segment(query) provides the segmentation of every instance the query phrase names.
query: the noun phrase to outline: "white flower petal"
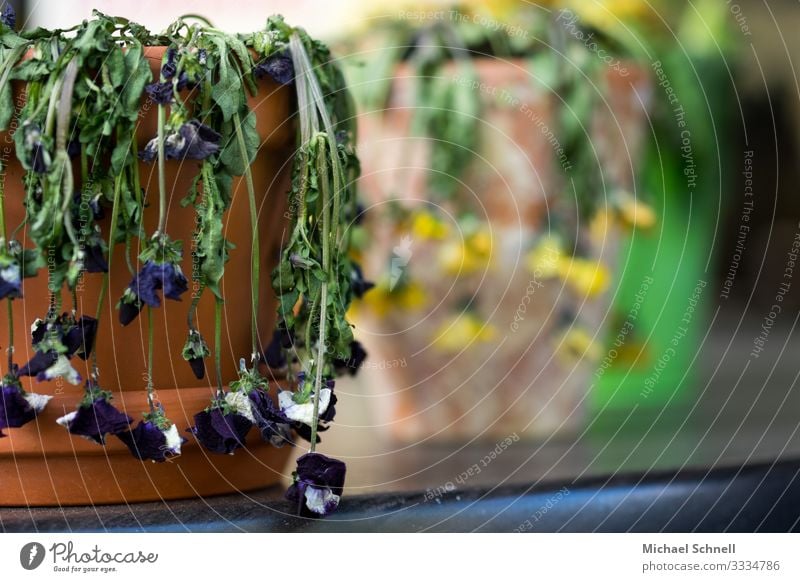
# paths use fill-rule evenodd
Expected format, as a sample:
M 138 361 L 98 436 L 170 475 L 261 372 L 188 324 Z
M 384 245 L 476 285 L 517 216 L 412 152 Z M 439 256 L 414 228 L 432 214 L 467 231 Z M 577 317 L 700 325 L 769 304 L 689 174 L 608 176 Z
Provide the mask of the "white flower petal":
M 0 270 L 0 278 L 1 278 L 8 283 L 13 284 L 18 284 L 20 281 L 20 268 L 17 264 L 13 264 L 9 266 Z
M 168 449 L 172 454 L 179 455 L 181 454 L 182 439 L 178 431 L 177 425 L 173 424 L 170 428 L 163 432 L 166 439 L 166 445 Z
M 52 397 L 51 395 L 46 395 L 29 392 L 25 394 L 24 398 L 37 414 L 41 412 Z
M 283 391 L 278 394 L 279 406 L 286 416 L 291 420 L 311 426 L 313 422 L 313 416 L 314 400 L 313 395 L 306 403 L 300 404 L 294 402 L 292 391 Z M 319 414 L 322 415 L 327 409 L 330 401 L 331 391 L 329 388 L 324 388 L 320 391 L 319 406 Z
M 77 370 L 72 367 L 68 358 L 62 354 L 61 354 L 51 366 L 43 372 L 45 379 L 50 380 L 54 379 L 58 377 L 62 377 L 72 384 L 77 386 L 81 381 L 81 377 Z
M 321 515 L 325 515 L 335 510 L 338 506 L 340 500 L 340 496 L 333 494 L 329 488 L 320 488 L 312 486 L 308 486 L 305 490 L 306 505 L 310 511 Z
M 73 421 L 77 414 L 77 410 L 69 413 L 61 417 L 56 420 L 57 424 L 58 424 L 68 429 Z
M 237 413 L 245 417 L 251 422 L 256 423 L 255 418 L 253 414 L 249 397 L 242 391 L 238 391 L 234 392 L 228 392 L 225 396 L 226 403 Z

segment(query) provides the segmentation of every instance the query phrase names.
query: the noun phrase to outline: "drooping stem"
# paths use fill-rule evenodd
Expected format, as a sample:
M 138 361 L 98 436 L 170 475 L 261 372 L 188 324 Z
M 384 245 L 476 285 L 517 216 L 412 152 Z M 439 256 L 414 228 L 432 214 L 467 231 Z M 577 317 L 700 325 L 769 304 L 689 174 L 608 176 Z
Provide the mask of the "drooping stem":
M 13 306 L 12 299 L 8 297 L 7 302 L 8 335 L 8 340 L 9 344 L 7 349 L 8 357 L 8 373 L 11 374 L 13 367 L 14 339 L 13 310 Z
M 108 290 L 112 264 L 113 251 L 118 221 L 118 213 L 123 173 L 117 176 L 115 183 L 111 222 L 109 230 L 108 247 L 107 270 L 103 273 L 99 298 L 95 317 L 99 325 Z M 96 342 L 92 347 L 92 369 L 94 374 L 97 375 L 97 363 Z
M 247 188 L 250 211 L 251 233 L 252 246 L 251 251 L 251 308 L 252 312 L 251 333 L 252 350 L 251 355 L 251 361 L 256 362 L 260 347 L 258 343 L 258 322 L 259 300 L 258 293 L 260 273 L 260 259 L 257 206 L 255 196 L 255 192 L 249 160 L 241 126 L 241 118 L 237 111 L 232 118 L 236 132 L 238 146 L 245 170 L 245 179 Z
M 154 341 L 153 308 L 149 306 L 147 307 L 148 319 L 147 323 L 148 327 L 148 349 L 147 372 L 147 397 L 149 408 L 151 413 L 155 413 L 155 407 L 153 395 L 153 389 L 154 385 L 153 378 L 153 361 Z
M 157 135 L 158 169 L 159 209 L 159 216 L 156 234 L 158 236 L 165 234 L 166 210 L 166 188 L 165 165 L 164 131 L 165 125 L 165 105 L 158 104 L 158 131 Z
M 187 322 L 189 330 L 195 330 L 194 320 L 198 304 L 202 297 L 203 293 L 205 289 L 205 283 L 201 282 L 198 290 L 195 294 L 190 305 L 187 316 Z
M 218 396 L 221 396 L 223 389 L 221 363 L 221 359 L 222 345 L 221 341 L 222 317 L 222 308 L 223 302 L 220 298 L 215 298 L 215 351 L 214 355 L 217 384 Z
M 328 152 L 324 135 L 319 138 L 317 146 L 317 166 L 318 178 L 322 195 L 322 206 L 321 210 L 322 218 L 322 266 L 326 279 L 330 273 L 330 225 L 329 202 L 330 194 L 329 190 L 327 157 Z M 315 364 L 316 373 L 312 424 L 311 429 L 311 452 L 315 452 L 319 419 L 319 404 L 322 387 L 322 375 L 327 344 L 326 326 L 327 322 L 327 302 L 328 284 L 327 280 L 322 282 L 320 293 L 320 316 L 318 344 L 318 352 Z M 334 191 L 334 197 L 338 194 Z
M 2 252 L 6 252 L 7 248 L 6 235 L 5 212 L 5 198 L 4 183 L 5 174 L 2 164 L 0 160 L 0 238 L 0 245 L 2 245 Z M 12 297 L 7 299 L 8 328 L 9 344 L 7 349 L 8 357 L 8 373 L 11 374 L 13 363 L 13 347 L 14 343 L 13 334 L 14 329 L 13 322 Z

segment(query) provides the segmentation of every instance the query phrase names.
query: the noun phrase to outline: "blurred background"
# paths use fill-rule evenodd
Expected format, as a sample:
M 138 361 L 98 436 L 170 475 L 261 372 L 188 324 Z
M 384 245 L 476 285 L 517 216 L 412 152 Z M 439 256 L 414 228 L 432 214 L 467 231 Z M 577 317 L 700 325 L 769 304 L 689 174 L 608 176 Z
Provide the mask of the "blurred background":
M 772 460 L 800 454 L 797 325 L 800 303 L 800 200 L 797 195 L 800 87 L 794 58 L 800 57 L 800 4 L 791 0 L 635 0 L 414 2 L 314 1 L 40 0 L 12 2 L 25 26 L 67 27 L 96 10 L 127 17 L 157 31 L 185 12 L 201 14 L 226 31 L 251 31 L 275 12 L 331 44 L 344 65 L 358 105 L 364 218 L 354 226 L 365 277 L 377 285 L 352 310 L 357 336 L 368 353 L 359 375 L 337 383 L 337 423 L 324 436 L 321 451 L 347 461 L 350 494 L 399 489 L 446 490 L 450 486 L 475 486 Z

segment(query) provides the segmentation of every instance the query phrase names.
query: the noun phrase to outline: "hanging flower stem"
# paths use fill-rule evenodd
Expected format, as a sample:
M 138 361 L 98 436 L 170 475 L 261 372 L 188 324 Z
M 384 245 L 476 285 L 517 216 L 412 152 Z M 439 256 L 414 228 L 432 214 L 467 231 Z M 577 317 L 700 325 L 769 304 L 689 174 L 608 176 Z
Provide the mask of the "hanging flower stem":
M 157 140 L 158 172 L 159 204 L 159 213 L 158 226 L 154 236 L 160 236 L 165 234 L 166 212 L 166 188 L 165 165 L 165 155 L 164 138 L 165 118 L 166 114 L 164 105 L 158 104 L 158 130 Z
M 319 418 L 319 403 L 322 386 L 322 375 L 327 344 L 326 325 L 327 321 L 327 302 L 328 282 L 324 281 L 321 285 L 320 296 L 320 312 L 318 346 L 318 352 L 315 364 L 316 372 L 313 411 L 313 418 L 311 426 L 310 451 L 314 452 L 316 447 L 317 433 Z M 322 193 L 322 234 L 323 270 L 327 276 L 330 271 L 330 242 L 329 193 L 327 154 L 324 135 L 320 135 L 317 153 L 317 170 Z
M 103 273 L 100 292 L 95 317 L 99 325 L 108 291 L 110 277 L 112 264 L 113 248 L 118 222 L 118 213 L 123 173 L 120 173 L 115 180 L 114 193 L 111 222 L 109 230 L 109 246 L 107 262 L 107 271 Z M 98 372 L 96 347 L 96 341 L 92 347 L 92 371 L 96 379 Z
M 255 192 L 250 165 L 243 134 L 241 127 L 241 118 L 237 111 L 233 117 L 233 123 L 236 131 L 237 141 L 245 170 L 245 178 L 248 194 L 250 213 L 252 245 L 251 254 L 251 301 L 252 319 L 251 340 L 252 344 L 251 361 L 255 363 L 260 352 L 260 347 L 258 343 L 258 317 L 259 305 L 258 290 L 260 275 L 260 260 L 258 228 L 258 211 L 255 196 Z
M 149 306 L 147 307 L 148 319 L 147 323 L 148 327 L 148 348 L 147 371 L 147 383 L 146 387 L 147 391 L 147 397 L 149 408 L 151 413 L 155 413 L 155 406 L 153 394 L 154 383 L 153 382 L 153 361 L 154 341 L 153 308 Z
M 0 177 L 0 238 L 0 243 L 3 252 L 7 252 L 8 246 L 6 238 L 5 203 L 5 173 L 2 167 L 2 162 L 0 162 L 0 171 L 2 174 Z M 8 359 L 8 373 L 11 373 L 13 365 L 14 339 L 13 306 L 12 302 L 13 300 L 10 296 L 7 300 L 8 332 L 9 344 L 7 349 Z
M 218 395 L 222 396 L 223 386 L 221 364 L 222 340 L 221 336 L 222 322 L 222 310 L 223 302 L 220 298 L 215 298 L 215 351 L 214 356 Z

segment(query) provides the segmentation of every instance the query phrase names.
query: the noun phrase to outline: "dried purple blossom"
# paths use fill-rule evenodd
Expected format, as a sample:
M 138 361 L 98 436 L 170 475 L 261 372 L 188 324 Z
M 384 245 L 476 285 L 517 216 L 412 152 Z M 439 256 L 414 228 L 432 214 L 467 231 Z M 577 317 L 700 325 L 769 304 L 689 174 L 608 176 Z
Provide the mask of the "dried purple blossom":
M 195 376 L 198 380 L 204 378 L 205 374 L 205 367 L 204 358 L 210 355 L 210 351 L 205 341 L 197 330 L 190 329 L 188 337 L 182 351 L 182 356 L 189 364 Z
M 94 273 L 104 273 L 108 271 L 108 265 L 105 256 L 104 242 L 99 235 L 99 228 L 86 242 L 83 247 L 83 264 L 85 272 Z
M 287 51 L 283 51 L 272 54 L 254 67 L 253 71 L 257 78 L 261 79 L 268 76 L 278 83 L 285 85 L 293 82 L 295 75 L 293 63 L 291 57 Z
M 98 325 L 98 321 L 94 317 L 82 315 L 74 325 L 70 326 L 64 330 L 63 335 L 62 342 L 67 349 L 67 358 L 77 354 L 82 360 L 87 360 L 92 351 L 97 333 Z
M 285 352 L 293 346 L 293 338 L 286 328 L 284 323 L 280 323 L 274 331 L 272 339 L 263 353 L 264 361 L 270 368 L 279 369 L 286 367 L 287 363 Z
M 187 429 L 194 434 L 199 442 L 209 451 L 222 454 L 232 454 L 236 449 L 244 446 L 246 436 L 252 426 L 252 422 L 243 415 L 226 408 L 224 401 L 215 401 L 210 408 L 195 414 L 194 419 L 195 425 Z
M 166 54 L 167 58 L 161 69 L 161 74 L 164 79 L 168 80 L 172 79 L 175 75 L 177 71 L 177 62 L 176 64 L 177 50 L 173 47 L 168 47 Z
M 139 300 L 151 307 L 160 307 L 161 299 L 158 294 L 157 290 L 163 290 L 164 297 L 175 300 L 180 300 L 180 296 L 188 290 L 188 282 L 178 265 L 169 262 L 159 263 L 147 261 L 131 282 L 128 288 Z
M 339 376 L 348 372 L 351 376 L 355 376 L 368 355 L 362 344 L 356 340 L 350 343 L 350 356 L 344 359 L 339 358 L 333 359 L 333 364 L 334 368 Z
M 165 159 L 184 160 L 184 159 L 203 160 L 218 152 L 220 148 L 221 135 L 209 127 L 193 119 L 181 125 L 177 131 L 169 131 L 164 140 L 164 151 Z M 150 140 L 146 146 L 140 153 L 140 160 L 147 162 L 152 162 L 158 157 L 158 137 Z
M 17 384 L 6 379 L 0 387 L 0 437 L 4 436 L 1 430 L 7 428 L 18 428 L 34 419 L 45 407 L 52 396 L 39 394 L 31 392 L 26 392 Z
M 57 423 L 65 427 L 72 434 L 80 436 L 101 444 L 105 444 L 105 435 L 110 434 L 116 434 L 130 430 L 131 417 L 115 408 L 110 402 L 111 398 L 110 393 L 101 390 L 94 384 L 87 382 L 87 395 L 78 406 L 77 409 L 57 419 Z
M 364 279 L 362 270 L 360 266 L 354 263 L 352 272 L 351 273 L 351 289 L 353 294 L 356 298 L 360 298 L 371 289 L 375 286 L 373 282 Z
M 122 326 L 126 326 L 135 320 L 145 305 L 145 304 L 130 288 L 126 289 L 117 305 L 119 312 L 119 320 Z
M 0 13 L 0 22 L 12 30 L 15 29 L 16 21 L 16 14 L 14 9 L 12 5 L 6 0 Z
M 176 425 L 170 423 L 168 427 L 162 428 L 155 422 L 147 419 L 139 422 L 137 426 L 131 430 L 115 434 L 119 439 L 126 445 L 134 456 L 142 460 L 150 460 L 156 462 L 162 462 L 171 457 L 181 455 L 181 447 L 185 440 L 180 436 Z
M 339 504 L 343 489 L 346 473 L 346 467 L 343 462 L 318 453 L 307 453 L 298 459 L 293 483 L 286 492 L 286 498 L 295 504 L 298 514 L 309 516 L 325 516 L 336 510 Z
M 292 435 L 292 422 L 274 403 L 267 393 L 260 389 L 254 389 L 248 395 L 255 426 L 259 428 L 263 440 L 270 443 L 277 448 L 287 444 L 293 444 Z
M 147 85 L 145 89 L 151 100 L 157 104 L 162 105 L 169 105 L 173 99 L 173 88 L 171 80 L 164 82 L 155 82 Z

